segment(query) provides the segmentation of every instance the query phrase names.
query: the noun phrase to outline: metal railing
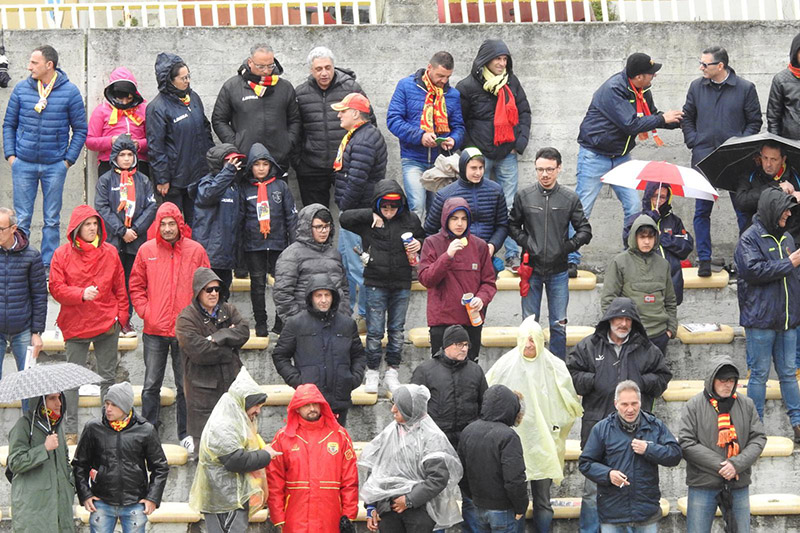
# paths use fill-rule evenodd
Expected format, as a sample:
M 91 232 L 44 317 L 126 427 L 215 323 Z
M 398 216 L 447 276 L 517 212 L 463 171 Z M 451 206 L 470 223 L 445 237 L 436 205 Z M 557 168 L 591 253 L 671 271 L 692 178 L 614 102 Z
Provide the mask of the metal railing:
M 376 0 L 255 0 L 168 1 L 151 1 L 56 4 L 0 4 L 0 22 L 4 28 L 33 29 L 81 28 L 178 27 L 207 26 L 213 27 L 236 26 L 376 24 L 377 20 Z
M 439 21 L 443 23 L 548 22 L 654 22 L 663 21 L 800 20 L 800 0 L 437 0 L 439 8 Z

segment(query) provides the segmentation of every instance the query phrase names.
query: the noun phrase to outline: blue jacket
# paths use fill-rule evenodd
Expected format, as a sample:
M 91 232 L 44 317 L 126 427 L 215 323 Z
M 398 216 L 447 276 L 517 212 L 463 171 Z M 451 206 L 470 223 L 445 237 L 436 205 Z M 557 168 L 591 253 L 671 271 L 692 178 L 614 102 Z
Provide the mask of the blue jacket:
M 399 81 L 393 94 L 387 110 L 387 127 L 399 139 L 401 150 L 401 158 L 408 158 L 431 167 L 440 153 L 439 147 L 427 148 L 420 143 L 424 132 L 420 127 L 420 122 L 427 93 L 421 78 L 426 69 L 420 69 L 415 73 Z M 462 145 L 465 133 L 465 128 L 461 110 L 460 93 L 448 84 L 444 87 L 450 133 L 446 135 L 453 138 L 455 142 L 454 151 Z
M 203 104 L 198 94 L 189 88 L 190 106 L 185 106 L 174 92 L 169 76 L 171 67 L 182 60 L 176 54 L 160 53 L 156 59 L 155 69 L 159 92 L 155 99 L 147 106 L 146 113 L 148 156 L 153 180 L 157 184 L 169 183 L 171 187 L 185 188 L 208 173 L 204 155 L 213 145 L 210 124 L 204 113 Z
M 246 181 L 242 188 L 244 216 L 243 248 L 245 252 L 270 250 L 281 251 L 294 242 L 298 219 L 294 198 L 286 182 L 275 176 L 281 176 L 283 172 L 266 147 L 259 143 L 254 143 L 248 153 Z M 252 167 L 255 161 L 265 159 L 271 162 L 270 173 L 266 179 L 275 179 L 267 187 L 270 215 L 270 231 L 266 238 L 260 231 L 260 226 L 257 216 L 257 203 L 258 187 L 252 175 Z
M 19 229 L 15 232 L 16 244 L 9 250 L 0 247 L 0 299 L 3 303 L 0 307 L 0 334 L 11 335 L 27 330 L 40 333 L 45 329 L 48 299 L 47 286 L 45 272 L 40 253 L 29 246 L 28 237 Z
M 755 84 L 737 76 L 734 70 L 728 66 L 729 76 L 722 84 L 712 83 L 709 79 L 701 78 L 695 79 L 690 85 L 683 109 L 684 115 L 681 126 L 687 147 L 692 150 L 692 165 L 694 166 L 730 138 L 758 134 L 762 125 L 762 115 Z
M 663 422 L 647 411 L 640 411 L 639 428 L 632 433 L 623 430 L 616 411 L 594 426 L 579 458 L 579 468 L 582 474 L 597 484 L 597 508 L 601 523 L 647 522 L 655 516 L 661 517 L 658 465 L 672 467 L 678 465 L 682 457 L 681 449 L 677 441 Z M 619 487 L 611 484 L 609 476 L 611 470 L 618 470 L 627 476 L 629 485 Z M 643 455 L 636 454 L 630 445 L 634 438 L 649 442 Z
M 238 240 L 240 233 L 239 228 L 244 214 L 240 188 L 237 178 L 237 170 L 233 165 L 225 164 L 224 156 L 237 151 L 235 146 L 227 143 L 210 149 L 206 157 L 211 172 L 189 187 L 189 193 L 195 200 L 194 218 L 192 224 L 192 238 L 201 244 L 206 250 L 212 268 L 233 269 L 236 265 Z
M 778 226 L 778 221 L 783 211 L 796 205 L 794 198 L 779 189 L 768 188 L 761 195 L 752 225 L 742 234 L 735 250 L 734 259 L 739 280 L 737 286 L 741 326 L 782 331 L 800 326 L 800 308 L 797 304 L 800 299 L 800 276 L 788 257 L 796 248 L 794 240 L 788 232 Z
M 370 123 L 366 123 L 356 129 L 351 137 L 344 151 L 342 159 L 342 169 L 336 173 L 335 184 L 335 201 L 341 211 L 358 208 L 370 208 L 375 184 L 385 178 L 387 161 L 387 149 L 382 134 L 376 126 Z
M 14 155 L 27 162 L 50 164 L 61 161 L 67 161 L 73 165 L 78 158 L 87 136 L 88 127 L 83 99 L 78 88 L 70 82 L 65 72 L 57 68 L 57 76 L 54 87 L 47 100 L 47 106 L 40 114 L 33 109 L 39 100 L 38 86 L 37 81 L 30 77 L 21 81 L 14 87 L 7 106 L 3 127 L 3 144 L 5 160 Z M 73 132 L 70 140 L 70 128 Z
M 479 237 L 499 251 L 508 233 L 508 210 L 503 191 L 501 186 L 486 176 L 477 184 L 468 181 L 465 174 L 467 162 L 471 159 L 469 152 L 464 150 L 459 161 L 459 167 L 460 175 L 459 179 L 437 191 L 431 206 L 427 213 L 424 225 L 425 232 L 429 236 L 438 233 L 441 227 L 441 214 L 444 203 L 450 197 L 460 197 L 466 200 L 469 205 L 471 217 L 470 233 Z
M 609 157 L 625 155 L 634 148 L 637 134 L 655 129 L 668 127 L 661 113 L 656 109 L 650 88 L 644 89 L 644 98 L 651 112 L 649 116 L 637 116 L 634 93 L 629 84 L 625 70 L 612 76 L 595 91 L 586 114 L 581 124 L 578 139 L 579 145 L 599 154 Z

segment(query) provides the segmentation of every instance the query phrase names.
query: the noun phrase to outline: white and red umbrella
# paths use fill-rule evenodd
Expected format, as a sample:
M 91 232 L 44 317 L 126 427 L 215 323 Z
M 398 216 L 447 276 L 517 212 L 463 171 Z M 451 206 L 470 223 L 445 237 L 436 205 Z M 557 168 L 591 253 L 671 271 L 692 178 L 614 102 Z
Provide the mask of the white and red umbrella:
M 647 161 L 631 160 L 613 169 L 600 178 L 603 183 L 639 190 L 644 190 L 648 182 L 670 184 L 673 195 L 715 201 L 719 196 L 716 190 L 701 173 L 691 168 L 684 167 L 661 161 Z

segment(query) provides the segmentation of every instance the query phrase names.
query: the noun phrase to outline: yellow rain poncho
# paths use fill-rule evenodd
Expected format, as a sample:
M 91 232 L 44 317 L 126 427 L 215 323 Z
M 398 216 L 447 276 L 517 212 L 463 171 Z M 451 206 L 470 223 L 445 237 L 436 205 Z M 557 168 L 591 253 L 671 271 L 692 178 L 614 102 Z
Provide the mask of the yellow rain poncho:
M 563 473 L 566 438 L 576 418 L 581 417 L 583 411 L 565 363 L 560 359 L 544 348 L 543 331 L 532 315 L 524 320 L 518 330 L 517 347 L 503 355 L 487 372 L 486 378 L 489 385 L 502 384 L 523 394 L 525 407 L 524 416 L 520 425 L 514 428 L 520 437 L 523 446 L 527 480 L 551 479 L 558 485 L 564 477 Z M 529 337 L 534 341 L 537 355 L 533 358 L 524 357 L 523 352 Z
M 220 399 L 214 408 L 203 431 L 200 443 L 198 463 L 189 498 L 189 504 L 192 509 L 204 513 L 223 513 L 243 508 L 249 499 L 249 512 L 251 516 L 263 507 L 267 497 L 266 474 L 264 469 L 245 474 L 228 471 L 219 459 L 240 449 L 257 450 L 265 446 L 264 442 L 258 434 L 256 424 L 247 417 L 244 400 L 249 396 L 264 393 L 243 366 L 238 375 L 227 392 Z

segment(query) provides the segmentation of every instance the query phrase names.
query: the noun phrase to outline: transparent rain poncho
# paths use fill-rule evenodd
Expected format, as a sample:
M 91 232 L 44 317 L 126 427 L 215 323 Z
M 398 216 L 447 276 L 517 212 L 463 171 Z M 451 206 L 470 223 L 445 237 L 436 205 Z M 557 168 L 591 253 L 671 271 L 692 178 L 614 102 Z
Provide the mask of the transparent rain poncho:
M 418 385 L 402 385 L 395 394 L 395 403 L 399 402 L 402 395 L 401 389 L 407 389 L 411 399 L 411 415 L 406 417 L 407 409 L 400 409 L 406 421 L 403 425 L 393 421 L 365 447 L 358 462 L 361 485 L 359 495 L 364 502 L 374 503 L 407 494 L 416 485 L 426 479 L 424 463 L 430 460 L 443 460 L 449 473 L 447 487 L 425 505 L 428 514 L 436 523 L 436 529 L 447 529 L 463 520 L 456 500 L 460 495 L 458 484 L 463 474 L 463 469 L 457 454 L 445 435 L 427 414 L 427 403 L 431 396 L 427 387 Z
M 252 451 L 261 449 L 266 445 L 258 434 L 256 424 L 247 417 L 245 407 L 245 400 L 248 396 L 264 393 L 243 366 L 237 377 L 227 392 L 220 399 L 214 408 L 203 431 L 199 449 L 198 464 L 190 493 L 189 504 L 192 509 L 204 513 L 223 513 L 243 508 L 245 503 L 249 501 L 249 512 L 251 516 L 263 507 L 267 497 L 266 470 L 262 469 L 242 475 L 226 470 L 219 458 L 241 449 Z
M 486 374 L 488 385 L 501 384 L 522 394 L 525 407 L 522 422 L 514 428 L 520 437 L 523 446 L 527 480 L 551 479 L 558 485 L 564 478 L 563 471 L 566 439 L 575 420 L 584 413 L 573 385 L 571 377 L 564 362 L 545 348 L 543 332 L 535 317 L 531 316 L 524 320 L 518 330 L 517 347 L 503 355 Z M 534 340 L 537 355 L 532 359 L 524 357 L 523 353 L 528 337 Z

